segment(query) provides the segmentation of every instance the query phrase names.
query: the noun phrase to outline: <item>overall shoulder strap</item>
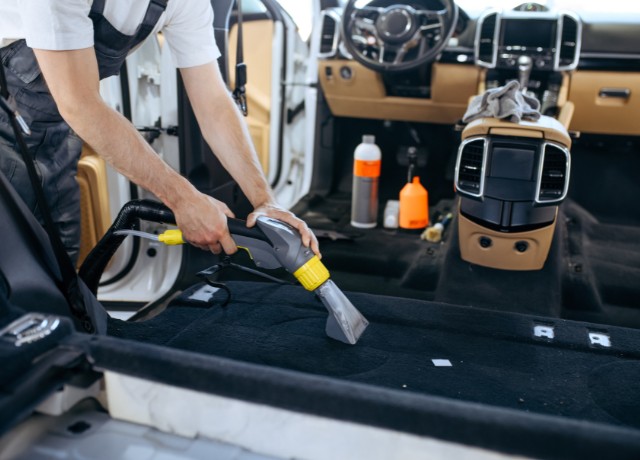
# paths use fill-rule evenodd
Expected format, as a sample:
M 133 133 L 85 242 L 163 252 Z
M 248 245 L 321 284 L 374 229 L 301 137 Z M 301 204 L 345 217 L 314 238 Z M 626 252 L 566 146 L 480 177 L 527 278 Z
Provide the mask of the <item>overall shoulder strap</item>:
M 235 76 L 235 88 L 233 91 L 233 97 L 240 110 L 245 117 L 248 115 L 248 110 L 246 97 L 247 67 L 244 62 L 243 53 L 243 22 L 242 5 L 241 0 L 236 0 L 237 14 L 237 38 Z
M 135 39 L 132 47 L 136 46 L 147 38 L 151 33 L 158 22 L 161 16 L 165 11 L 167 6 L 168 0 L 151 0 L 148 7 L 142 22 L 136 33 Z
M 91 7 L 91 13 L 98 14 L 102 14 L 104 11 L 105 4 L 105 0 L 94 0 Z

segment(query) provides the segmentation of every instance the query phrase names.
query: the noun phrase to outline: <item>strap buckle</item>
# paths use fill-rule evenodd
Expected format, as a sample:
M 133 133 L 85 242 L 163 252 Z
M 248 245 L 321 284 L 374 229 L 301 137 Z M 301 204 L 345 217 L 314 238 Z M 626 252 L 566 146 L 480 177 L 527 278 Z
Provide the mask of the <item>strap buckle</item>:
M 248 114 L 247 100 L 244 87 L 240 87 L 235 89 L 233 93 L 233 97 L 241 112 L 245 118 Z
M 8 100 L 0 94 L 0 106 L 11 118 L 12 114 L 18 125 L 22 131 L 26 136 L 31 135 L 31 131 L 29 127 L 24 119 L 15 107 L 11 100 Z

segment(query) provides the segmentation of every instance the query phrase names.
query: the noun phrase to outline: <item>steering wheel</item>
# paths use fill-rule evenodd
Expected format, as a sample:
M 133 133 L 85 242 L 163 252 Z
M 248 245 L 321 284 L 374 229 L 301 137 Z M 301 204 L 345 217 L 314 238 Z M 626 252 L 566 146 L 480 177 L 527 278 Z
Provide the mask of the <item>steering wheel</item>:
M 359 0 L 349 0 L 343 14 L 342 27 L 342 37 L 346 48 L 353 58 L 366 67 L 379 72 L 396 72 L 409 70 L 435 60 L 447 44 L 455 29 L 459 10 L 453 0 L 439 0 L 444 6 L 441 10 L 422 9 L 418 0 L 395 3 L 387 7 L 365 6 L 357 8 L 355 5 Z

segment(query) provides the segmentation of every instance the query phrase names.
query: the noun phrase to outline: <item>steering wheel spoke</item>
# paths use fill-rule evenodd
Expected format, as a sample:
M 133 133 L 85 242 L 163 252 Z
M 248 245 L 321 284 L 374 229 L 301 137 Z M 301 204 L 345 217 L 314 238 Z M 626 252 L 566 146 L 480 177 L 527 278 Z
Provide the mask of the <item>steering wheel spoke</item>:
M 375 23 L 371 18 L 353 15 L 352 25 L 349 37 L 352 41 L 358 51 L 370 59 L 379 60 L 379 56 L 383 53 L 384 43 L 378 34 Z
M 394 65 L 397 65 L 403 62 L 409 51 L 417 46 L 422 46 L 424 42 L 424 37 L 420 28 L 414 35 L 411 39 L 405 42 L 400 46 L 393 62 Z
M 440 10 L 436 11 L 432 10 L 416 10 L 417 16 L 420 22 L 420 30 L 424 32 L 437 30 L 438 29 L 444 32 L 445 28 L 446 10 Z
M 377 36 L 377 32 L 375 22 L 369 18 L 355 17 L 353 20 L 353 32 L 357 34 L 368 33 L 372 34 Z
M 378 17 L 377 16 L 383 13 L 385 9 L 380 7 L 365 6 L 356 10 L 357 11 L 361 13 L 359 14 L 371 15 L 375 15 L 376 19 Z
M 404 50 L 404 46 L 400 46 L 388 44 L 384 44 L 379 48 L 378 61 L 379 63 L 384 65 L 395 64 L 402 61 L 406 52 Z
M 417 9 L 419 10 L 415 10 L 415 11 L 418 16 L 432 20 L 441 19 L 445 18 L 447 15 L 447 11 L 446 9 L 438 10 L 427 10 Z

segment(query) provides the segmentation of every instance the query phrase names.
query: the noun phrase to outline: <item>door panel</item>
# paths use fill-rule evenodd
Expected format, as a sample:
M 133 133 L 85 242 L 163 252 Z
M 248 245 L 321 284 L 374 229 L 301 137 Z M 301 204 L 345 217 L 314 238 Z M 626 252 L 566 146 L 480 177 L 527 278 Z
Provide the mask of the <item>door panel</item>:
M 81 236 L 79 257 L 77 265 L 80 266 L 88 254 L 95 246 L 111 225 L 111 220 L 107 180 L 107 170 L 106 161 L 85 144 L 78 166 L 77 179 L 80 188 L 81 206 Z
M 245 21 L 243 25 L 243 38 L 245 45 L 243 50 L 244 58 L 248 71 L 248 76 L 246 88 L 248 112 L 246 120 L 252 139 L 265 174 L 269 175 L 269 154 L 272 93 L 272 64 L 273 58 L 272 39 L 274 32 L 274 22 L 268 19 Z M 235 74 L 237 39 L 237 25 L 233 25 L 230 31 L 229 38 L 229 71 L 231 88 L 235 88 Z

